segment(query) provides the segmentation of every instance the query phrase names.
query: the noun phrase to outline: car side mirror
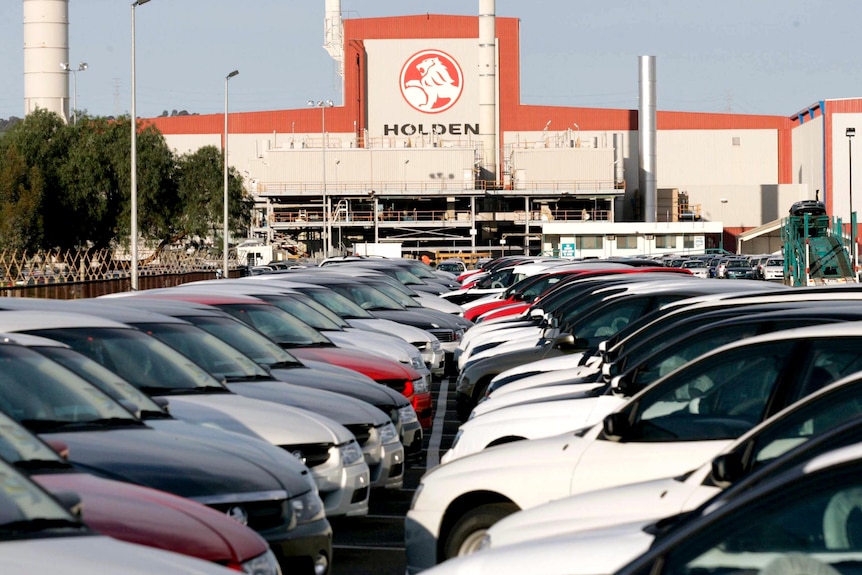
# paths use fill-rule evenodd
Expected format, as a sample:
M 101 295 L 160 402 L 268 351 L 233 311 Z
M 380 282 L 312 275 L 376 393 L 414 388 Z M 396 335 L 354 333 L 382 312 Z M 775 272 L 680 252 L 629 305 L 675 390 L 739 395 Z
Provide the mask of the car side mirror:
M 627 412 L 613 412 L 605 417 L 603 421 L 603 430 L 606 437 L 614 439 L 623 439 L 631 432 L 632 426 Z
M 539 320 L 543 318 L 544 317 L 544 313 L 542 309 L 540 308 L 535 308 L 530 310 L 530 318 L 535 320 Z
M 570 333 L 564 333 L 557 336 L 554 341 L 554 347 L 563 351 L 569 351 L 582 350 L 587 348 L 587 341 L 576 337 Z
M 170 413 L 170 402 L 166 397 L 159 396 L 150 398 L 161 408 L 166 412 Z
M 735 451 L 716 456 L 712 461 L 712 466 L 711 477 L 716 484 L 731 484 L 741 478 L 744 473 L 744 467 L 742 459 L 742 453 Z
M 607 348 L 608 344 L 607 340 L 602 340 L 598 345 L 598 350 L 601 354 L 605 354 L 607 352 Z

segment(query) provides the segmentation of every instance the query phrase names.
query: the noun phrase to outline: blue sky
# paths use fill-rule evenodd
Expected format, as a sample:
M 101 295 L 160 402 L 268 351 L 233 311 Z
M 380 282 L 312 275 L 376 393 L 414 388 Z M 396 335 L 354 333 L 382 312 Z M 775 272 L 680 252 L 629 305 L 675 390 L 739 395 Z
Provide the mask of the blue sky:
M 602 0 L 496 0 L 497 15 L 521 18 L 521 101 L 528 104 L 637 109 L 639 55 L 656 55 L 658 110 L 666 110 L 791 115 L 817 100 L 862 97 L 862 54 L 857 27 L 862 18 L 862 3 L 857 0 Z M 153 0 L 136 10 L 137 112 L 145 118 L 176 109 L 202 114 L 224 111 L 224 75 L 237 68 L 241 74 L 230 81 L 230 109 L 235 112 L 305 107 L 307 99 L 342 99 L 334 64 L 322 47 L 324 0 Z M 69 0 L 71 63 L 88 62 L 88 71 L 77 73 L 77 107 L 96 115 L 125 114 L 130 109 L 130 2 L 121 0 Z M 21 0 L 4 0 L 0 5 L 0 59 L 5 78 L 0 83 L 0 118 L 23 115 L 23 13 Z M 344 17 L 372 17 L 432 13 L 477 15 L 479 0 L 341 0 Z

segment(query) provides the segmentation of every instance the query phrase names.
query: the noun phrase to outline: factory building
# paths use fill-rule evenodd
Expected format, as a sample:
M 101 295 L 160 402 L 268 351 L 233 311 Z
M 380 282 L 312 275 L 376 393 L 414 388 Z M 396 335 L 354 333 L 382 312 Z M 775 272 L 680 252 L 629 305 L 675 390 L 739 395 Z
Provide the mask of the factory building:
M 479 0 L 477 16 L 423 15 L 382 18 L 342 19 L 338 0 L 326 0 L 325 47 L 337 62 L 344 81 L 342 102 L 312 101 L 303 109 L 230 113 L 228 161 L 242 176 L 257 205 L 251 236 L 273 244 L 300 246 L 309 255 L 352 253 L 359 244 L 398 243 L 404 253 L 538 253 L 573 256 L 622 256 L 725 248 L 750 252 L 774 251 L 770 225 L 785 215 L 792 202 L 818 197 L 826 202 L 829 213 L 850 222 L 851 138 L 847 129 L 862 124 L 862 99 L 819 101 L 790 116 L 747 115 L 664 111 L 654 97 L 662 63 L 649 56 L 633 57 L 631 77 L 618 79 L 639 86 L 638 110 L 534 105 L 520 100 L 519 19 L 496 17 L 494 0 Z M 222 114 L 145 118 L 163 133 L 170 147 L 183 154 L 205 145 L 225 146 L 225 122 Z M 58 90 L 61 106 L 69 91 Z M 58 2 L 23 0 L 27 4 Z

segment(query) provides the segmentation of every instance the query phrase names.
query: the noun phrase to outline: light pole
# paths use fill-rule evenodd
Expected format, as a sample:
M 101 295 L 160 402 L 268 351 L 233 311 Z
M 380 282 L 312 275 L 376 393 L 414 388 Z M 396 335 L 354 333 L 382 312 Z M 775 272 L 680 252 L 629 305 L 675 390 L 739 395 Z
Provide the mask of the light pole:
M 579 149 L 581 141 L 580 138 L 580 129 L 578 124 L 573 122 L 573 126 L 576 128 L 577 132 L 575 144 L 575 147 Z
M 135 10 L 137 6 L 145 4 L 151 0 L 136 0 L 131 5 L 131 228 L 130 232 L 131 254 L 131 291 L 138 291 L 138 225 L 137 202 L 137 176 L 136 123 L 136 81 L 135 54 Z
M 728 203 L 728 198 L 721 198 L 720 201 L 721 206 L 720 207 L 720 218 L 722 229 L 720 239 L 720 251 L 724 254 L 724 230 L 723 213 L 724 205 Z
M 234 70 L 225 77 L 224 128 L 224 143 L 223 176 L 224 180 L 223 184 L 223 278 L 229 278 L 228 260 L 229 242 L 228 236 L 229 230 L 228 220 L 229 216 L 228 171 L 228 88 L 229 80 L 238 74 L 239 70 Z
M 854 268 L 854 274 L 855 276 L 856 256 L 855 223 L 853 215 L 854 211 L 853 206 L 852 169 L 852 139 L 855 135 L 855 127 L 849 127 L 845 129 L 845 134 L 848 140 L 848 172 L 849 180 L 848 184 L 849 194 L 849 200 L 851 248 L 851 256 Z
M 61 68 L 72 75 L 73 89 L 72 99 L 71 122 L 73 126 L 76 123 L 77 95 L 76 72 L 80 71 L 86 71 L 89 65 L 85 62 L 80 62 L 77 69 L 72 69 L 67 61 L 59 64 Z
M 309 100 L 307 102 L 308 106 L 317 107 L 321 108 L 321 131 L 323 143 L 322 144 L 322 193 L 323 215 L 324 253 L 324 257 L 329 257 L 331 253 L 331 230 L 329 229 L 328 206 L 328 199 L 326 177 L 326 154 L 327 142 L 325 126 L 325 109 L 328 107 L 333 107 L 334 103 L 330 100 L 321 100 L 317 101 Z

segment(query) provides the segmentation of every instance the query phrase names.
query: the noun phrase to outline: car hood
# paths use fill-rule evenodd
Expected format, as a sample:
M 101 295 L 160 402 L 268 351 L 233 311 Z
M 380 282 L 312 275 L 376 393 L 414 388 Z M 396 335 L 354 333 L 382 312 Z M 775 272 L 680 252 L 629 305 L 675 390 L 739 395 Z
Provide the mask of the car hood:
M 338 347 L 358 350 L 386 357 L 394 361 L 410 365 L 414 355 L 421 359 L 418 349 L 399 339 L 377 332 L 349 328 L 345 330 L 338 331 L 330 330 L 321 332 Z
M 599 383 L 571 384 L 549 385 L 523 389 L 510 393 L 498 393 L 509 386 L 496 391 L 486 400 L 479 403 L 473 410 L 476 417 L 498 410 L 514 406 L 561 400 L 588 399 L 595 399 L 590 395 L 590 390 L 603 385 Z
M 423 329 L 410 325 L 403 324 L 398 322 L 380 318 L 352 318 L 346 321 L 353 327 L 371 331 L 377 331 L 383 333 L 388 333 L 400 337 L 411 344 L 416 343 L 427 343 L 431 341 L 433 336 Z
M 685 482 L 670 478 L 665 478 L 593 491 L 564 498 L 526 510 L 505 518 L 491 528 L 492 545 L 509 545 L 546 537 L 554 537 L 570 533 L 590 531 L 599 529 L 612 531 L 615 525 L 636 523 L 640 525 L 679 513 L 683 506 L 686 495 L 691 489 L 685 487 Z
M 80 497 L 83 505 L 83 520 L 90 527 L 99 532 L 128 542 L 156 547 L 223 564 L 244 562 L 265 553 L 268 548 L 267 542 L 253 531 L 226 515 L 185 498 L 124 482 L 109 480 L 85 473 L 49 473 L 30 476 L 50 492 L 73 491 Z
M 577 533 L 488 549 L 458 558 L 449 560 L 434 568 L 435 575 L 513 575 L 528 572 L 536 572 L 545 575 L 592 575 L 613 573 L 649 548 L 653 540 L 652 536 L 643 531 L 644 523 L 631 523 L 607 529 Z
M 412 381 L 423 377 L 416 370 L 391 360 L 365 352 L 350 349 L 329 347 L 309 347 L 305 348 L 289 348 L 291 354 L 303 360 L 310 360 L 328 362 L 360 372 L 378 382 L 385 381 Z
M 54 575 L 92 575 L 96 573 L 109 573 L 113 575 L 151 575 L 155 573 L 162 575 L 225 575 L 225 567 L 197 559 L 142 546 L 126 543 L 106 536 L 79 536 L 75 537 L 58 537 L 12 541 L 5 541 L 0 544 L 2 550 L 4 571 L 11 573 L 50 573 Z
M 197 395 L 169 396 L 171 413 L 179 419 L 244 434 L 263 439 L 277 446 L 313 443 L 341 444 L 352 440 L 353 436 L 345 427 L 330 419 L 312 414 L 304 410 L 232 394 L 217 394 L 215 395 Z
M 270 370 L 275 378 L 296 385 L 321 389 L 358 398 L 371 404 L 386 412 L 393 407 L 401 407 L 409 404 L 409 400 L 399 393 L 379 384 L 369 377 L 352 370 L 315 361 L 304 361 L 310 369 L 295 368 Z M 322 366 L 332 367 L 331 371 Z M 342 372 L 348 376 L 341 376 Z
M 499 378 L 511 376 L 524 373 L 538 374 L 538 372 L 548 372 L 549 381 L 556 381 L 564 376 L 568 378 L 576 377 L 569 371 L 581 367 L 579 364 L 583 356 L 583 352 L 578 352 L 544 359 L 518 366 L 517 366 L 499 374 Z M 550 373 L 559 371 L 565 369 L 565 374 Z
M 383 411 L 364 401 L 328 391 L 293 385 L 282 381 L 275 380 L 271 381 L 263 381 L 228 383 L 228 389 L 243 396 L 302 409 L 331 419 L 343 425 L 354 425 L 371 424 L 375 426 L 381 425 L 391 421 Z
M 423 329 L 466 329 L 463 325 L 455 321 L 456 317 L 451 315 L 424 308 L 420 311 L 415 311 L 408 309 L 404 310 L 369 310 L 375 317 L 409 325 Z
M 39 434 L 42 439 L 60 441 L 69 446 L 69 461 L 80 470 L 108 478 L 142 485 L 193 499 L 207 498 L 217 495 L 285 490 L 285 486 L 269 471 L 239 458 L 230 457 L 228 453 L 198 442 L 148 428 L 46 433 Z

